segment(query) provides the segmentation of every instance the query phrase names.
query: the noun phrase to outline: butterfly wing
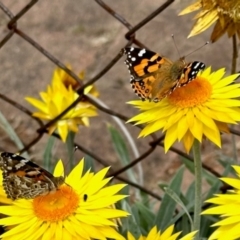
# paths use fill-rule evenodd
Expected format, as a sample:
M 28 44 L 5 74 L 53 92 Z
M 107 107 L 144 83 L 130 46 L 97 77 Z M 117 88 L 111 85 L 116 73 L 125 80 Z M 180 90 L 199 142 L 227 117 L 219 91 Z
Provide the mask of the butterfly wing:
M 37 196 L 44 195 L 50 192 L 50 190 L 48 190 L 49 185 L 45 182 L 33 182 L 28 178 L 18 176 L 14 174 L 9 174 L 11 175 L 6 176 L 4 180 L 3 181 L 3 186 L 6 193 L 7 197 L 12 199 L 13 200 L 20 198 L 29 199 L 37 197 Z
M 131 75 L 130 82 L 135 93 L 143 100 L 148 99 L 152 99 L 155 94 L 156 88 L 154 87 L 159 84 L 155 84 L 160 81 L 159 77 L 164 70 L 165 69 L 169 69 L 172 63 L 171 61 L 165 58 L 154 52 L 144 49 L 136 48 L 130 47 L 132 48 L 125 48 L 124 51 L 127 56 L 127 58 L 125 61 Z
M 58 183 L 62 177 L 56 178 L 50 173 L 36 164 L 18 155 L 5 152 L 0 153 L 0 168 L 3 173 L 3 186 L 6 193 L 8 197 L 12 199 L 23 198 L 33 198 L 37 196 L 46 194 L 52 191 L 57 189 Z
M 124 51 L 127 56 L 127 58 L 125 62 L 129 70 L 130 74 L 134 77 L 137 82 L 139 80 L 137 79 L 142 79 L 152 73 L 158 70 L 163 62 L 164 64 L 164 59 L 158 54 L 154 52 L 144 49 L 136 48 L 130 47 L 132 48 L 125 48 Z
M 177 61 L 173 63 L 168 58 L 162 57 L 158 54 L 149 50 L 131 47 L 132 48 L 125 48 L 124 51 L 128 58 L 125 61 L 131 75 L 130 82 L 135 93 L 143 100 L 148 99 L 157 102 L 173 92 L 177 87 L 181 87 L 186 85 L 191 81 L 195 79 L 199 71 L 205 69 L 205 64 L 201 62 L 197 61 L 187 64 L 185 63 L 184 58 L 181 58 Z
M 196 78 L 199 71 L 203 70 L 205 68 L 205 64 L 201 62 L 197 61 L 195 61 L 188 64 L 184 67 L 183 74 L 182 78 L 179 81 L 179 87 L 185 86 L 187 84 Z

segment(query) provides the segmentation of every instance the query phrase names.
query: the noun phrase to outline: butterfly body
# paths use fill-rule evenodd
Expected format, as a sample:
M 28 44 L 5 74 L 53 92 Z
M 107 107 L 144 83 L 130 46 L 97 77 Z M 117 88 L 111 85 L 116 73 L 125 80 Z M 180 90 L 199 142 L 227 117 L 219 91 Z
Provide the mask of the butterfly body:
M 125 48 L 124 53 L 128 56 L 125 62 L 128 67 L 129 71 L 131 75 L 130 82 L 135 93 L 143 100 L 149 99 L 157 102 L 165 97 L 170 94 L 178 87 L 184 86 L 189 82 L 196 78 L 197 74 L 200 70 L 204 69 L 205 65 L 201 62 L 196 61 L 191 63 L 186 63 L 183 57 L 178 60 L 174 62 L 164 57 L 162 57 L 158 54 L 154 52 L 144 49 L 136 48 L 130 47 L 132 48 Z
M 12 153 L 2 152 L 0 155 L 0 169 L 2 170 L 3 180 L 3 187 L 7 195 L 7 197 L 13 200 L 20 198 L 30 199 L 41 195 L 45 195 L 49 193 L 57 190 L 64 182 L 64 177 L 55 177 L 49 172 L 42 168 L 36 164 L 18 155 Z

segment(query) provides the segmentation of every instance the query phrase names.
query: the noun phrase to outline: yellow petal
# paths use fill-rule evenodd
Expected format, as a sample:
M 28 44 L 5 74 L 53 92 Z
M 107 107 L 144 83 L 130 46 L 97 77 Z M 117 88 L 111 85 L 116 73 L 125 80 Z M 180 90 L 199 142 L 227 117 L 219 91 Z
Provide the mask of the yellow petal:
M 191 127 L 189 128 L 191 132 L 194 137 L 194 138 L 198 139 L 199 142 L 202 142 L 203 129 L 203 125 L 201 121 L 199 121 L 195 116 L 193 119 L 193 127 Z
M 68 126 L 66 121 L 59 121 L 58 120 L 57 125 L 58 132 L 63 142 L 66 142 L 67 137 L 68 133 Z
M 226 123 L 220 122 L 215 120 L 215 122 L 217 126 L 218 129 L 222 132 L 226 133 L 230 133 L 228 126 Z
M 166 119 L 162 120 L 159 120 L 155 122 L 151 123 L 150 123 L 140 132 L 139 137 L 146 136 L 150 134 L 163 128 L 165 125 L 167 121 Z
M 64 168 L 62 160 L 60 159 L 57 163 L 54 169 L 53 175 L 56 177 L 59 177 L 64 175 Z
M 79 180 L 82 176 L 84 164 L 84 159 L 83 159 L 81 160 L 80 160 L 78 164 L 73 168 L 69 175 L 67 179 L 68 180 L 69 184 L 79 181 Z
M 187 7 L 178 14 L 178 15 L 182 15 L 190 13 L 199 9 L 202 7 L 201 1 L 198 1 L 194 3 Z
M 194 140 L 194 138 L 190 131 L 188 130 L 184 137 L 183 136 L 183 141 L 184 147 L 187 153 L 189 153 L 190 150 L 193 144 Z
M 187 122 L 186 116 L 181 116 L 183 117 L 179 120 L 177 128 L 178 138 L 179 142 L 181 140 L 186 133 L 189 128 Z
M 198 231 L 193 231 L 195 232 L 192 232 L 179 239 L 180 240 L 193 240 L 194 238 L 194 237 Z
M 37 112 L 33 113 L 33 115 L 34 117 L 46 120 L 50 120 L 53 118 L 51 116 L 42 112 Z
M 211 11 L 210 11 L 203 17 L 198 19 L 190 33 L 188 37 L 188 38 L 198 34 L 202 32 L 211 26 L 218 18 L 218 12 L 215 10 Z
M 46 107 L 46 104 L 45 103 L 34 98 L 28 97 L 26 97 L 25 100 L 26 100 L 35 107 L 39 109 L 41 111 L 45 113 L 48 113 L 48 111 Z
M 233 74 L 229 76 L 222 79 L 220 78 L 223 76 L 219 77 L 220 76 L 216 76 L 216 78 L 220 77 L 218 78 L 222 80 L 218 81 L 216 84 L 212 84 L 214 85 L 214 89 L 221 88 L 225 89 L 223 87 L 228 85 L 232 83 L 234 80 L 238 78 L 240 74 Z M 234 85 L 236 85 L 235 83 Z
M 221 147 L 221 143 L 220 132 L 218 130 L 214 130 L 209 128 L 206 126 L 204 126 L 203 129 L 203 133 L 205 136 L 219 147 Z
M 233 187 L 237 189 L 240 189 L 240 183 L 239 179 L 225 178 L 221 178 L 221 180 Z
M 174 229 L 174 225 L 172 225 L 166 229 L 161 235 L 162 240 L 163 239 L 166 239 L 170 238 L 172 234 Z M 180 231 L 179 234 L 181 233 Z
M 127 234 L 127 239 L 130 240 L 135 240 L 134 236 L 129 232 Z
M 240 166 L 235 165 L 233 166 L 232 166 L 239 176 L 240 176 Z
M 195 115 L 198 119 L 200 121 L 205 125 L 214 130 L 217 130 L 216 124 L 215 123 L 211 117 L 213 116 L 209 113 L 213 113 L 208 110 L 209 109 L 203 108 L 205 107 L 200 108 L 200 111 L 199 110 L 199 108 L 196 108 L 196 107 L 192 109 Z
M 177 135 L 176 126 L 172 126 L 174 127 L 169 128 L 166 133 L 166 135 L 164 141 L 164 147 L 166 153 L 169 149 L 177 139 L 178 136 Z

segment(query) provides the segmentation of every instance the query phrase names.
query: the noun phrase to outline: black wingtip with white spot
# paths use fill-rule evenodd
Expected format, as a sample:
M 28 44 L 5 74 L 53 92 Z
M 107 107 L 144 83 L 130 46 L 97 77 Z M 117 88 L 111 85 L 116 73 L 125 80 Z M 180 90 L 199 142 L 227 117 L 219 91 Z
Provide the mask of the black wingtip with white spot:
M 205 69 L 205 64 L 201 62 L 197 61 L 195 61 L 191 63 L 188 67 L 190 67 L 191 70 L 189 71 L 188 76 L 188 80 L 190 81 L 194 80 L 197 76 L 198 72 L 204 69 Z

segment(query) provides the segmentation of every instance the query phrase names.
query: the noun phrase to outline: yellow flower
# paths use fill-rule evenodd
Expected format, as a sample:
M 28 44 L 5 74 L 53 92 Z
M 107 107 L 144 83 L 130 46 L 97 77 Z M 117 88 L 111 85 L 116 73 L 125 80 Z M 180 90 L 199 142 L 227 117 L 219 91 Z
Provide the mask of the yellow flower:
M 187 152 L 189 152 L 195 139 L 201 142 L 204 135 L 206 137 L 218 146 L 221 147 L 220 131 L 224 132 L 228 132 L 227 123 L 236 124 L 236 121 L 240 121 L 240 100 L 234 98 L 240 97 L 240 85 L 233 82 L 240 74 L 234 74 L 224 78 L 222 78 L 225 73 L 225 68 L 211 73 L 211 69 L 210 67 L 198 75 L 196 79 L 185 86 L 177 89 L 170 95 L 168 97 L 157 103 L 152 102 L 132 101 L 129 103 L 140 109 L 141 113 L 130 119 L 129 122 L 136 122 L 136 124 L 147 124 L 140 133 L 140 137 L 145 136 L 162 129 L 166 134 L 164 141 L 164 144 L 166 153 L 176 140 L 182 141 Z
M 161 231 L 157 231 L 157 227 L 155 226 L 152 228 L 146 237 L 142 236 L 139 237 L 138 240 L 176 240 L 177 238 L 181 233 L 182 232 L 174 233 L 173 235 L 174 225 L 169 226 L 164 232 L 161 233 Z M 192 232 L 181 238 L 178 240 L 193 240 L 196 233 L 196 231 L 194 232 Z M 127 235 L 127 240 L 136 240 L 136 239 L 129 231 Z
M 71 172 L 65 179 L 65 184 L 61 185 L 57 191 L 43 196 L 39 196 L 33 199 L 21 199 L 13 201 L 12 205 L 4 206 L 0 206 L 0 213 L 7 215 L 7 217 L 0 219 L 0 224 L 11 228 L 0 236 L 2 240 L 16 239 L 27 240 L 42 240 L 46 239 L 59 240 L 73 239 L 84 240 L 113 238 L 119 240 L 125 240 L 117 231 L 115 220 L 120 217 L 125 217 L 129 214 L 122 210 L 115 209 L 111 206 L 126 196 L 117 194 L 126 184 L 118 184 L 110 186 L 106 186 L 111 178 L 104 178 L 109 168 L 105 168 L 95 174 L 88 171 L 83 175 L 84 160 L 82 160 Z M 54 176 L 61 176 L 64 171 L 62 162 L 60 160 L 54 171 Z
M 184 9 L 179 15 L 183 15 L 197 10 L 201 10 L 195 17 L 197 20 L 189 36 L 190 37 L 198 34 L 209 28 L 212 24 L 216 22 L 216 24 L 213 30 L 211 37 L 212 42 L 217 41 L 223 34 L 227 32 L 228 36 L 231 37 L 236 33 L 240 39 L 240 0 L 198 0 L 198 1 Z
M 234 188 L 226 194 L 217 194 L 212 198 L 206 201 L 206 202 L 218 205 L 213 207 L 212 207 L 202 212 L 202 214 L 220 215 L 223 219 L 212 225 L 218 227 L 213 233 L 208 240 L 215 240 L 213 239 L 224 240 L 232 240 L 239 239 L 240 237 L 239 224 L 240 226 L 240 170 L 240 166 L 232 166 L 238 175 L 238 179 L 230 178 L 221 178 L 222 182 L 223 181 Z
M 3 188 L 3 179 L 2 172 L 0 169 L 0 203 L 3 204 L 11 204 L 12 202 L 12 200 L 8 198 L 7 197 L 7 196 Z
M 40 92 L 40 94 L 42 101 L 27 96 L 26 100 L 35 107 L 41 111 L 36 112 L 32 115 L 38 118 L 46 120 L 52 120 L 61 113 L 68 107 L 77 99 L 79 95 L 73 90 L 71 84 L 66 87 L 63 81 L 60 81 L 60 78 L 56 77 L 58 75 L 59 71 L 56 70 L 53 78 L 52 85 L 48 86 L 48 87 L 46 92 Z M 97 115 L 96 108 L 89 103 L 85 101 L 81 101 L 74 107 L 70 110 L 59 120 L 49 127 L 49 134 L 51 134 L 57 129 L 61 139 L 65 142 L 69 131 L 78 132 L 78 125 L 89 126 L 89 118 Z M 87 93 L 91 90 L 91 86 L 84 92 Z
M 62 69 L 60 68 L 56 68 L 54 71 L 52 80 L 54 81 L 52 82 L 61 82 L 67 87 L 65 88 L 69 88 L 71 85 L 73 90 L 77 90 L 80 86 L 79 82 L 78 82 L 69 75 Z M 97 90 L 94 85 L 91 85 L 84 89 L 84 93 L 94 95 L 92 96 L 97 97 L 99 96 L 99 92 Z M 78 77 L 82 80 L 84 80 L 85 75 L 84 71 L 81 71 L 78 75 Z M 72 70 L 72 69 L 71 65 L 67 64 L 67 68 L 70 70 Z

